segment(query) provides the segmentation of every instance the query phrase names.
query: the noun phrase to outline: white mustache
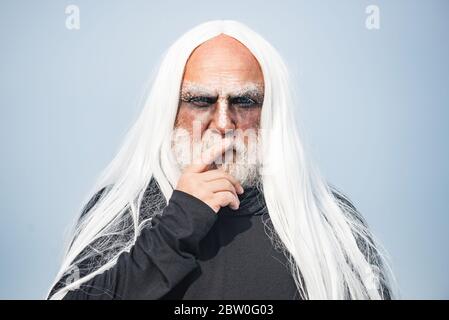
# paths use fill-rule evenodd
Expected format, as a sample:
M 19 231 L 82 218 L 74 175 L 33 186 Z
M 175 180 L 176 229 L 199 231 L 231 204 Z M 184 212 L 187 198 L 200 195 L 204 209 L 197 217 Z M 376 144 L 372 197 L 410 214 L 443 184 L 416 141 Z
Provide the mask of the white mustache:
M 248 147 L 245 143 L 243 137 L 235 136 L 231 147 L 213 162 L 216 168 L 221 168 L 237 178 L 244 186 L 248 186 L 256 184 L 259 178 L 259 167 L 260 163 L 257 156 L 257 145 L 250 146 L 251 142 L 248 140 Z M 179 134 L 174 136 L 172 149 L 179 166 L 181 170 L 191 163 L 195 157 L 199 155 L 213 146 L 224 142 L 225 138 L 221 135 L 217 133 L 209 133 L 203 135 L 200 141 L 192 142 L 192 137 L 188 134 Z
M 202 149 L 203 151 L 208 149 L 216 145 L 223 144 L 225 139 L 220 136 L 212 136 L 214 137 L 206 138 L 202 139 Z M 242 139 L 234 138 L 232 141 L 232 147 L 228 148 L 228 152 L 233 150 L 237 153 L 242 153 L 247 151 L 247 147 L 246 146 Z

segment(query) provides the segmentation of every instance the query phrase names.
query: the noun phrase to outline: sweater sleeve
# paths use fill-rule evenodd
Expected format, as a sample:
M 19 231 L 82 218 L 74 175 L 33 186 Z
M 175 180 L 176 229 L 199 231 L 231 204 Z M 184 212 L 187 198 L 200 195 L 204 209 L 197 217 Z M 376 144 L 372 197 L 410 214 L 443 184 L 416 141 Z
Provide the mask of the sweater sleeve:
M 152 224 L 142 230 L 135 243 L 129 252 L 122 253 L 114 266 L 84 283 L 77 289 L 70 291 L 65 295 L 63 299 L 159 299 L 167 293 L 186 276 L 198 266 L 196 259 L 199 249 L 199 242 L 209 231 L 217 218 L 216 213 L 207 204 L 195 197 L 182 191 L 174 190 L 168 204 L 160 215 L 155 216 L 152 220 Z

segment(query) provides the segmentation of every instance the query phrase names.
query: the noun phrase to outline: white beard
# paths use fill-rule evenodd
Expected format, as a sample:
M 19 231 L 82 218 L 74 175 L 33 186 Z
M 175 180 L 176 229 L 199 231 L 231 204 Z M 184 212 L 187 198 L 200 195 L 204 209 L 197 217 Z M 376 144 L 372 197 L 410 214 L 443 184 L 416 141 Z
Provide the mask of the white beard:
M 257 142 L 249 142 L 249 147 L 244 143 L 243 139 L 235 137 L 234 142 L 234 148 L 230 148 L 222 157 L 218 157 L 211 166 L 224 171 L 228 173 L 238 180 L 244 188 L 256 186 L 260 181 L 260 163 L 257 156 Z M 174 133 L 172 143 L 172 150 L 179 168 L 182 171 L 193 162 L 194 152 L 191 135 L 182 130 Z M 217 143 L 221 143 L 223 139 L 220 134 L 209 131 L 206 131 L 202 138 L 198 148 L 203 151 Z

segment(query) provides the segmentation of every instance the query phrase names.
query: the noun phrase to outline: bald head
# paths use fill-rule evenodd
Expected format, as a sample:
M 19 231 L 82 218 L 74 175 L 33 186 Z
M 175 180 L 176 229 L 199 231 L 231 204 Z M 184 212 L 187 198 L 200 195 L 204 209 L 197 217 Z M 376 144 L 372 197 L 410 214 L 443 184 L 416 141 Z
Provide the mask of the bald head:
M 184 81 L 188 81 L 198 83 L 205 83 L 214 84 L 217 89 L 232 85 L 235 86 L 241 85 L 246 82 L 257 83 L 263 86 L 263 76 L 259 64 L 256 59 L 248 49 L 241 43 L 237 40 L 229 36 L 222 34 L 207 41 L 195 49 L 188 60 L 185 68 Z

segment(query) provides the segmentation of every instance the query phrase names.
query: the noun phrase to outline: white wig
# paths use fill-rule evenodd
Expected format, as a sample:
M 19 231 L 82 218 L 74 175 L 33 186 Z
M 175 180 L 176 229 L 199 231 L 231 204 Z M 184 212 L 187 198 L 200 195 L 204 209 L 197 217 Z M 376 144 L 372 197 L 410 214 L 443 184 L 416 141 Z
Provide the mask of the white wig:
M 65 282 L 50 294 L 50 298 L 61 299 L 69 290 L 73 290 L 96 275 L 112 267 L 121 253 L 129 251 L 143 227 L 147 227 L 152 215 L 145 217 L 139 214 L 144 193 L 151 180 L 155 179 L 166 201 L 170 198 L 180 174 L 178 167 L 171 151 L 170 144 L 179 102 L 180 89 L 185 65 L 193 50 L 206 41 L 220 34 L 225 34 L 238 40 L 250 50 L 261 66 L 265 88 L 260 127 L 261 156 L 262 162 L 261 183 L 270 218 L 273 226 L 272 240 L 283 249 L 299 293 L 305 299 L 384 299 L 392 295 L 388 268 L 365 224 L 352 205 L 340 197 L 335 197 L 334 191 L 326 182 L 308 158 L 294 119 L 294 111 L 297 102 L 292 98 L 291 86 L 287 69 L 280 55 L 266 40 L 243 24 L 227 20 L 218 20 L 201 24 L 181 36 L 167 51 L 161 63 L 140 115 L 128 133 L 121 149 L 103 172 L 87 198 L 92 198 L 101 188 L 106 190 L 90 209 L 79 221 L 54 284 L 73 272 L 82 261 L 95 255 L 102 257 L 91 271 Z

